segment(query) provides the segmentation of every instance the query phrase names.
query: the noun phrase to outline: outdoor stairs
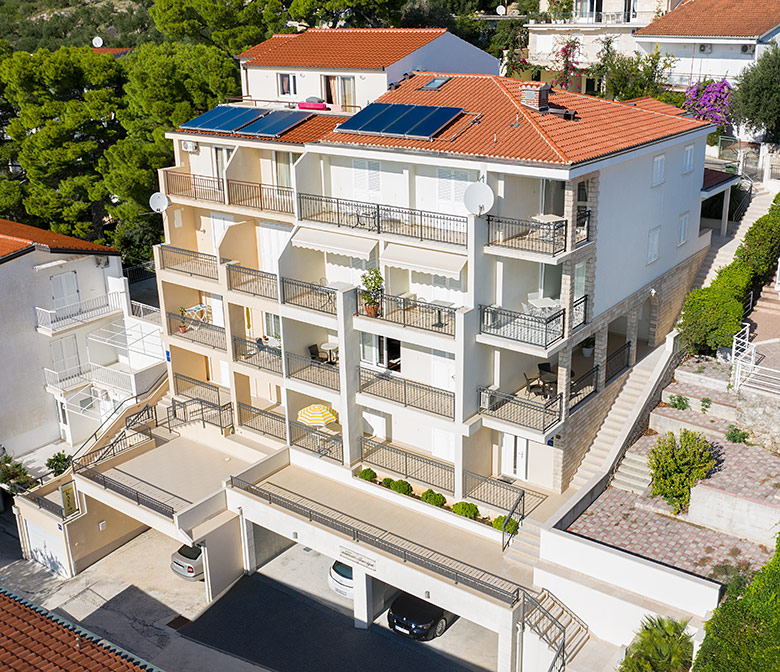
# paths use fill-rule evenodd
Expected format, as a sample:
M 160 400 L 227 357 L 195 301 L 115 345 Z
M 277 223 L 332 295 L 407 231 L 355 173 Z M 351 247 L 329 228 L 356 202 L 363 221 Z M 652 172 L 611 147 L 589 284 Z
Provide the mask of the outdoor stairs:
M 533 566 L 539 558 L 540 546 L 540 526 L 534 521 L 526 518 L 522 523 L 518 531 L 512 539 L 511 543 L 505 554 L 506 557 L 526 565 Z
M 754 310 L 762 313 L 769 314 L 780 315 L 780 293 L 775 289 L 777 278 L 777 273 L 775 273 L 770 281 L 765 284 L 761 291 L 760 296 L 754 305 Z
M 582 648 L 589 638 L 588 626 L 581 620 L 551 593 L 546 589 L 542 589 L 535 596 L 541 606 L 561 624 L 565 630 L 565 659 L 566 663 L 570 662 Z M 553 633 L 554 626 L 537 610 L 525 615 L 530 629 L 555 648 L 559 631 Z

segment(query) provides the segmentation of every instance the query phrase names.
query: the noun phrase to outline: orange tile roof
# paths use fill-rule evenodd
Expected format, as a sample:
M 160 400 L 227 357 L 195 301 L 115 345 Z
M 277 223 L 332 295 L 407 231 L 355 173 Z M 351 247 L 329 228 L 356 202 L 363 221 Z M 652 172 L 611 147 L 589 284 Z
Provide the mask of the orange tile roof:
M 702 190 L 708 191 L 726 182 L 741 178 L 738 174 L 707 168 L 705 166 L 703 176 Z
M 156 667 L 101 639 L 92 633 L 72 623 L 5 590 L 0 587 L 0 667 L 4 670 L 23 672 L 47 670 L 66 670 L 70 672 L 136 672 L 143 670 L 162 672 Z
M 682 109 L 671 104 L 665 103 L 648 96 L 631 99 L 622 101 L 623 103 L 648 110 L 670 114 L 674 116 L 679 116 L 687 114 L 686 110 Z
M 492 75 L 447 75 L 452 78 L 436 91 L 424 91 L 419 88 L 438 73 L 419 73 L 379 98 L 379 102 L 463 107 L 465 114 L 440 132 L 431 141 L 333 132 L 323 138 L 321 142 L 385 148 L 393 148 L 476 157 L 484 157 L 530 163 L 569 165 L 595 159 L 710 125 L 706 122 L 644 109 L 623 103 L 555 89 L 549 93 L 550 106 L 577 111 L 575 120 L 566 120 L 555 114 L 538 112 L 520 104 L 521 88 L 541 85 Z
M 54 252 L 76 252 L 93 253 L 107 255 L 120 255 L 119 251 L 109 247 L 62 234 L 0 218 L 0 258 L 31 245 Z
M 760 37 L 780 24 L 780 2 L 773 0 L 762 2 L 755 0 L 683 0 L 675 9 L 635 32 L 639 36 L 684 36 L 707 37 Z
M 286 132 L 278 138 L 270 138 L 238 133 L 223 133 L 207 131 L 197 131 L 179 127 L 176 132 L 184 132 L 202 136 L 212 136 L 256 140 L 294 144 L 302 144 L 316 142 L 329 133 L 340 123 L 344 122 L 349 117 L 320 114 L 315 115 Z
M 258 66 L 312 68 L 325 66 L 336 69 L 380 70 L 391 65 L 447 32 L 444 28 L 406 29 L 340 29 L 310 29 L 302 33 L 285 36 L 277 35 L 238 55 L 238 58 L 252 58 L 245 65 Z
M 92 47 L 93 52 L 101 54 L 107 54 L 111 55 L 118 56 L 131 52 L 133 49 L 132 47 L 122 48 L 96 47 Z

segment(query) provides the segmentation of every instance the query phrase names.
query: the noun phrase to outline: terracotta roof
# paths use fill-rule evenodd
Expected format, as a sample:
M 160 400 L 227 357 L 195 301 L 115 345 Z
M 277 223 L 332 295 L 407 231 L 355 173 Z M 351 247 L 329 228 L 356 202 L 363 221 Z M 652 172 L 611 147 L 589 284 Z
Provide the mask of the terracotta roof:
M 675 9 L 635 32 L 636 36 L 683 36 L 706 37 L 760 37 L 780 24 L 780 2 L 773 0 L 762 2 L 755 0 L 683 0 Z
M 640 97 L 623 101 L 623 103 L 647 110 L 669 114 L 676 116 L 681 116 L 687 114 L 686 110 L 664 102 L 655 99 L 649 96 Z
M 222 133 L 206 131 L 191 131 L 185 128 L 180 128 L 176 131 L 201 136 L 213 136 L 266 141 L 295 144 L 304 144 L 318 141 L 333 130 L 338 124 L 343 122 L 349 117 L 320 114 L 315 114 L 314 116 L 299 124 L 276 139 L 238 133 Z
M 0 218 L 0 259 L 4 256 L 29 246 L 47 249 L 53 252 L 76 252 L 93 253 L 107 255 L 120 255 L 119 251 L 109 247 L 62 234 Z M 3 255 L 3 250 L 7 250 Z
M 444 28 L 428 29 L 310 29 L 302 33 L 283 36 L 277 35 L 238 55 L 239 58 L 252 58 L 244 65 L 307 68 L 326 67 L 337 69 L 380 70 L 396 62 L 447 32 Z
M 704 167 L 702 190 L 708 191 L 719 185 L 732 180 L 738 179 L 740 176 L 736 174 Z
M 92 49 L 95 53 L 104 54 L 114 55 L 115 57 L 123 55 L 132 51 L 134 49 L 131 47 L 125 48 L 93 47 Z
M 421 140 L 332 132 L 323 138 L 322 142 L 388 148 L 394 148 L 477 157 L 486 157 L 523 162 L 570 165 L 594 159 L 711 125 L 709 123 L 561 90 L 552 90 L 549 95 L 550 106 L 576 111 L 576 119 L 567 120 L 556 114 L 539 112 L 520 104 L 521 90 L 527 87 L 539 87 L 539 83 L 527 82 L 491 75 L 455 75 L 435 92 L 419 89 L 438 73 L 419 73 L 379 98 L 379 102 L 463 107 L 465 113 L 429 140 Z
M 0 629 L 0 666 L 4 670 L 23 672 L 35 672 L 43 670 L 66 670 L 70 672 L 136 672 L 140 670 L 159 671 L 156 667 L 101 639 L 92 633 L 72 623 L 5 590 L 0 587 L 0 621 L 3 625 Z

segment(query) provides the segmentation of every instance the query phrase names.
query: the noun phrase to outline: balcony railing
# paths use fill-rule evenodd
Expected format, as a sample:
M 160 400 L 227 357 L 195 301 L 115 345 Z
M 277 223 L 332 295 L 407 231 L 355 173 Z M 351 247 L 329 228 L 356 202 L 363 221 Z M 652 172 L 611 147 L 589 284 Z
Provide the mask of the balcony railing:
M 314 428 L 295 421 L 290 421 L 290 444 L 317 454 L 321 456 L 339 463 L 343 463 L 343 442 L 341 436 L 335 435 L 320 431 Z
M 449 336 L 455 336 L 455 316 L 457 309 L 453 307 L 439 306 L 435 304 L 412 299 L 384 294 L 375 298 L 377 306 L 367 305 L 368 294 L 358 289 L 357 298 L 357 315 L 374 317 L 406 327 L 412 327 Z M 372 308 L 377 309 L 374 315 Z
M 161 325 L 162 323 L 160 308 L 135 301 L 131 301 L 131 315 L 140 319 Z
M 64 507 L 29 490 L 18 484 L 11 482 L 8 486 L 10 493 L 15 497 L 19 496 L 23 497 L 34 504 L 39 508 L 47 511 L 60 519 L 65 519 L 65 514 Z
M 228 178 L 228 204 L 233 205 L 287 214 L 294 214 L 294 192 L 292 188 L 233 180 Z
M 534 401 L 525 399 L 482 386 L 478 386 L 477 391 L 479 395 L 481 413 L 493 417 L 537 431 L 544 432 L 558 422 L 561 416 L 561 395 L 559 394 L 543 401 Z
M 57 389 L 63 391 L 82 385 L 89 383 L 91 379 L 90 375 L 93 367 L 89 363 L 85 363 L 62 371 L 56 371 L 45 368 L 44 373 L 46 385 Z
M 295 379 L 302 380 L 319 386 L 338 391 L 340 389 L 339 372 L 339 366 L 335 363 L 326 363 L 293 353 L 286 353 L 287 371 L 287 376 Z
M 89 479 L 104 488 L 112 491 L 132 501 L 139 505 L 172 519 L 174 515 L 174 509 L 169 505 L 163 503 L 154 498 L 142 493 L 137 490 L 94 470 L 82 465 L 78 462 L 74 461 L 74 470 L 81 476 Z
M 548 347 L 563 338 L 565 310 L 559 309 L 547 316 L 540 316 L 522 313 L 493 306 L 480 305 L 481 332 L 487 334 L 498 336 L 516 341 L 541 347 Z
M 216 280 L 218 275 L 217 257 L 207 254 L 162 244 L 160 248 L 160 258 L 161 268 L 200 277 Z
M 364 230 L 380 234 L 386 233 L 419 239 L 461 245 L 466 245 L 467 227 L 467 217 L 371 203 L 310 194 L 299 194 L 300 219 L 335 225 L 333 226 Z
M 167 316 L 168 334 L 196 343 L 219 350 L 226 350 L 226 339 L 225 328 L 185 316 L 169 312 Z
M 309 309 L 336 315 L 336 290 L 330 287 L 324 286 L 309 282 L 283 277 L 281 281 L 282 297 L 283 302 Z
M 608 383 L 630 367 L 631 346 L 631 342 L 627 342 L 606 358 L 605 367 L 605 383 Z
M 246 363 L 259 369 L 282 375 L 282 360 L 281 349 L 264 345 L 260 342 L 246 339 L 235 336 L 233 338 L 233 355 L 234 361 Z
M 488 245 L 504 247 L 554 256 L 566 251 L 567 220 L 562 218 L 553 222 L 539 222 L 531 220 L 522 220 L 488 215 L 487 219 L 488 229 Z
M 118 292 L 113 292 L 57 308 L 52 310 L 36 307 L 37 326 L 53 332 L 80 324 L 113 312 L 122 311 L 123 295 Z
M 578 213 L 576 217 L 575 238 L 575 245 L 579 245 L 590 240 L 590 230 L 591 210 L 585 210 Z
M 106 366 L 92 364 L 91 377 L 92 381 L 99 384 L 129 393 L 134 393 L 133 379 L 133 375 L 127 372 Z
M 204 400 L 208 403 L 219 406 L 220 402 L 219 386 L 193 378 L 180 373 L 173 373 L 174 395 L 185 396 L 194 399 Z
M 449 493 L 454 493 L 454 469 L 453 465 L 388 444 L 379 442 L 365 437 L 361 437 L 362 462 L 374 466 L 392 471 L 405 477 L 413 479 Z
M 227 264 L 227 272 L 228 288 L 232 290 L 277 301 L 278 297 L 277 277 L 276 274 L 239 266 L 234 264 Z
M 519 497 L 524 496 L 525 492 L 523 489 L 495 478 L 464 470 L 464 496 L 470 498 L 506 512 L 512 508 Z
M 168 195 L 177 196 L 220 203 L 224 203 L 225 197 L 223 182 L 218 178 L 192 174 L 183 172 L 165 171 L 165 188 Z
M 285 416 L 273 412 L 257 408 L 238 401 L 238 425 L 248 427 L 263 434 L 279 439 L 283 441 L 287 441 L 287 430 Z
M 598 364 L 587 372 L 575 380 L 571 382 L 569 395 L 570 401 L 570 409 L 573 410 L 580 404 L 597 392 L 599 368 Z
M 363 367 L 359 367 L 360 392 L 414 408 L 450 418 L 454 418 L 455 394 L 449 391 L 393 375 L 388 371 L 375 371 Z
M 588 295 L 583 296 L 575 299 L 572 305 L 572 312 L 571 317 L 572 323 L 571 328 L 573 330 L 585 324 L 587 320 L 587 315 Z

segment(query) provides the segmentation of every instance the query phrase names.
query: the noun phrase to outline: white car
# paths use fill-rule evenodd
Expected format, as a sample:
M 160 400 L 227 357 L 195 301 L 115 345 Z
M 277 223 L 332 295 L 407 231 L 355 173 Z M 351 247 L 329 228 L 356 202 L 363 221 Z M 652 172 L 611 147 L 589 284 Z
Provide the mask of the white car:
M 171 555 L 171 569 L 178 575 L 189 580 L 202 580 L 204 577 L 204 570 L 202 552 L 201 547 L 183 545 Z
M 336 560 L 330 568 L 328 576 L 328 585 L 332 590 L 341 596 L 349 599 L 353 599 L 353 575 L 351 566 L 345 564 Z

